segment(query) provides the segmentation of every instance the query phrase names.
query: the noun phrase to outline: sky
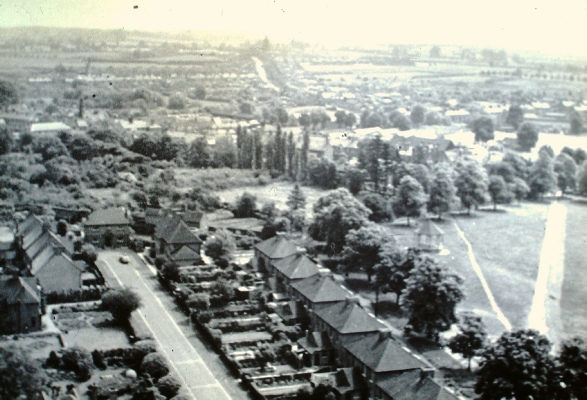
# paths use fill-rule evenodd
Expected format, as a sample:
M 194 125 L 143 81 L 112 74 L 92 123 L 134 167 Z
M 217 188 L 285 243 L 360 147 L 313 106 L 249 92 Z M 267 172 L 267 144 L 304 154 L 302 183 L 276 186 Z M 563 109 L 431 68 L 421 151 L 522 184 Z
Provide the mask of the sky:
M 587 56 L 587 0 L 401 0 L 217 0 L 0 0 L 0 27 L 34 26 L 104 28 L 111 29 L 172 31 L 183 30 L 210 30 L 252 33 L 280 40 L 297 40 L 321 43 L 328 45 L 369 45 L 385 43 L 406 44 L 436 44 L 474 46 L 537 51 L 544 54 L 558 55 Z

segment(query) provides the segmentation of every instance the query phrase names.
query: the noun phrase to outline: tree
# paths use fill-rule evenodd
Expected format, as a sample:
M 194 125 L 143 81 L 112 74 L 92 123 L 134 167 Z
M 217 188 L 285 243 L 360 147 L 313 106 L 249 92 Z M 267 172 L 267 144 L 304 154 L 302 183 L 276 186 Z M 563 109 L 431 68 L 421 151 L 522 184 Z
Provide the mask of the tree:
M 22 349 L 11 346 L 0 347 L 0 399 L 16 399 L 23 395 L 30 399 L 39 399 L 43 384 L 43 375 L 37 363 L 30 358 Z
M 417 106 L 414 106 L 411 112 L 410 117 L 412 124 L 417 127 L 423 124 L 425 120 L 426 112 L 425 108 L 424 107 L 420 105 L 415 105 Z
M 194 97 L 199 100 L 204 100 L 206 97 L 206 90 L 205 88 L 201 86 L 197 86 L 194 92 Z
M 355 230 L 350 230 L 345 237 L 345 247 L 342 253 L 342 261 L 345 265 L 347 271 L 364 271 L 367 275 L 370 282 L 375 266 L 380 262 L 379 253 L 382 247 L 387 244 L 395 247 L 396 240 L 389 230 L 376 224 L 370 223 Z
M 174 398 L 178 393 L 181 388 L 181 382 L 176 378 L 172 375 L 166 375 L 158 380 L 156 386 L 160 393 L 168 399 Z
M 457 162 L 456 167 L 456 173 L 457 173 L 454 184 L 457 190 L 456 193 L 461 200 L 462 205 L 467 209 L 467 213 L 470 214 L 471 207 L 483 204 L 488 200 L 488 192 L 487 188 L 488 182 L 487 174 L 481 165 L 477 162 L 473 160 Z
M 511 105 L 509 109 L 507 114 L 505 123 L 511 126 L 517 131 L 524 119 L 524 112 L 522 108 L 519 104 Z
M 393 110 L 389 115 L 388 118 L 392 126 L 399 129 L 401 131 L 405 131 L 411 129 L 411 127 L 410 120 L 403 114 L 397 110 Z
M 1 156 L 10 152 L 14 144 L 14 140 L 12 136 L 5 127 L 4 127 L 0 125 L 0 156 Z
M 475 140 L 479 142 L 486 142 L 494 139 L 494 131 L 495 129 L 493 119 L 486 116 L 482 116 L 472 121 L 471 128 L 475 135 Z
M 392 201 L 393 205 L 393 209 L 396 216 L 407 216 L 407 226 L 410 226 L 410 217 L 419 217 L 425 204 L 426 204 L 427 198 L 423 188 L 417 180 L 410 176 L 404 176 L 401 180 L 397 192 Z
M 295 143 L 293 137 L 293 133 L 290 131 L 287 138 L 287 147 L 286 151 L 287 155 L 287 159 L 288 175 L 290 179 L 294 179 L 297 172 L 294 163 L 294 158 L 296 154 L 296 148 Z
M 187 152 L 186 157 L 186 161 L 189 166 L 196 168 L 204 168 L 208 167 L 211 161 L 210 158 L 210 154 L 207 141 L 205 138 L 201 137 L 193 141 L 190 145 Z
M 488 191 L 494 206 L 494 210 L 495 212 L 498 203 L 509 203 L 512 199 L 514 195 L 510 190 L 503 177 L 496 175 L 490 175 L 489 178 Z
M 564 382 L 564 386 L 563 392 L 564 398 L 571 399 L 587 399 L 587 367 L 587 345 L 583 339 L 578 337 L 575 337 L 563 342 L 560 353 L 556 360 L 559 381 Z
M 443 213 L 448 211 L 455 200 L 456 192 L 452 177 L 452 171 L 450 166 L 446 164 L 438 164 L 433 171 L 433 175 L 430 187 L 429 199 L 427 205 L 428 212 L 435 212 L 440 220 Z
M 353 195 L 357 195 L 363 188 L 363 184 L 366 178 L 366 171 L 355 168 L 351 168 L 347 170 L 346 176 L 347 188 Z
M 18 102 L 18 95 L 16 89 L 12 83 L 4 80 L 0 80 L 0 107 L 4 107 L 8 105 L 15 104 Z
M 502 162 L 508 163 L 512 167 L 514 171 L 515 176 L 520 178 L 525 181 L 527 180 L 531 164 L 532 163 L 524 158 L 518 153 L 510 151 L 503 156 Z
M 343 110 L 337 110 L 334 115 L 335 115 L 336 121 L 336 123 L 340 129 L 342 127 L 345 125 L 345 120 L 347 116 L 347 113 Z
M 67 234 L 68 228 L 67 222 L 61 219 L 57 222 L 57 234 L 62 237 L 63 237 Z
M 406 287 L 403 292 L 400 304 L 408 313 L 409 317 L 408 324 L 412 326 L 414 330 L 424 333 L 431 338 L 438 339 L 438 333 L 449 329 L 451 325 L 457 321 L 455 313 L 456 306 L 465 297 L 462 288 L 463 279 L 429 256 L 422 256 L 416 260 L 415 265 L 406 281 Z
M 339 253 L 345 244 L 345 238 L 348 232 L 353 229 L 357 229 L 367 224 L 370 210 L 357 200 L 345 189 L 340 188 L 319 198 L 313 206 L 314 218 L 313 222 L 309 227 L 309 235 L 316 240 L 325 241 L 329 251 L 333 253 Z
M 577 188 L 577 194 L 584 196 L 586 196 L 587 194 L 587 161 L 585 161 L 581 166 L 578 171 L 577 176 L 577 180 L 576 184 Z
M 216 139 L 215 145 L 212 150 L 212 156 L 213 162 L 216 167 L 224 167 L 233 168 L 236 164 L 236 148 L 232 138 L 229 136 L 223 136 Z
M 381 222 L 390 220 L 392 216 L 390 212 L 388 204 L 384 197 L 377 193 L 369 193 L 363 196 L 362 196 L 361 200 L 366 207 L 371 210 L 371 214 L 369 216 L 369 220 L 375 222 Z
M 141 363 L 141 371 L 144 373 L 149 375 L 153 379 L 157 380 L 165 376 L 169 373 L 169 368 L 166 363 L 164 359 L 160 354 L 155 352 L 146 355 L 143 359 Z
M 394 244 L 390 245 L 384 244 L 379 251 L 379 263 L 374 266 L 377 290 L 381 289 L 382 293 L 391 292 L 396 295 L 396 304 L 399 304 L 401 294 L 406 286 L 406 281 L 415 265 L 419 251 L 415 249 L 410 248 L 403 252 L 399 251 Z
M 441 48 L 438 46 L 436 45 L 432 47 L 431 48 L 429 51 L 429 57 L 432 58 L 440 58 L 441 56 Z
M 236 249 L 236 245 L 233 236 L 228 232 L 224 230 L 220 229 L 212 233 L 207 239 L 204 246 L 204 250 L 206 255 L 207 255 L 216 261 L 223 259 L 227 260 L 235 249 Z
M 449 349 L 454 353 L 460 354 L 468 360 L 468 371 L 471 371 L 471 360 L 484 346 L 487 339 L 487 333 L 481 317 L 470 315 L 465 315 L 460 321 L 458 325 L 459 333 L 451 338 L 448 344 Z
M 354 113 L 350 112 L 346 115 L 344 123 L 347 128 L 351 128 L 356 124 L 357 120 L 356 116 Z
M 534 125 L 530 123 L 523 123 L 520 127 L 517 133 L 517 142 L 519 146 L 522 151 L 529 151 L 534 148 L 538 140 L 539 136 L 537 131 Z
M 512 183 L 516 176 L 515 171 L 511 164 L 501 161 L 500 162 L 496 162 L 486 165 L 487 172 L 489 176 L 501 176 L 506 183 Z
M 306 205 L 306 199 L 304 194 L 297 182 L 292 189 L 288 197 L 286 204 L 289 208 L 291 213 L 298 210 L 304 210 Z
M 269 201 L 265 203 L 264 202 L 263 206 L 260 211 L 260 216 L 267 221 L 272 221 L 279 215 L 279 211 L 277 209 L 274 201 Z
M 563 195 L 564 195 L 567 189 L 574 190 L 576 182 L 577 166 L 573 158 L 565 153 L 561 153 L 556 157 L 554 165 L 554 171 L 556 175 L 557 179 L 557 184 Z
M 530 192 L 530 188 L 529 187 L 524 180 L 520 179 L 522 178 L 515 177 L 512 183 L 508 185 L 516 200 L 519 202 L 527 197 L 528 193 Z
M 257 210 L 256 200 L 257 200 L 255 196 L 248 192 L 244 192 L 240 198 L 236 202 L 234 211 L 235 217 L 240 218 L 251 218 L 256 216 Z
M 110 290 L 103 295 L 102 300 L 102 308 L 107 311 L 109 311 L 117 322 L 124 323 L 130 318 L 131 313 L 141 306 L 141 302 L 139 297 L 133 290 L 126 288 Z
M 538 158 L 532 166 L 529 176 L 528 181 L 530 189 L 530 197 L 535 198 L 542 198 L 546 194 L 555 190 L 557 186 L 556 184 L 557 180 L 554 171 L 554 164 L 552 158 L 545 152 L 539 152 Z
M 63 351 L 63 355 L 61 360 L 64 369 L 75 373 L 79 380 L 86 381 L 91 377 L 91 369 L 93 365 L 93 360 L 90 352 L 85 349 L 78 347 L 71 347 Z
M 307 128 L 311 125 L 312 121 L 310 115 L 307 113 L 302 113 L 298 119 L 299 124 L 303 127 L 306 128 Z
M 98 256 L 97 252 L 95 248 L 92 244 L 88 243 L 83 245 L 81 249 L 81 253 L 83 260 L 90 264 L 96 262 Z
M 305 180 L 307 172 L 308 166 L 308 155 L 310 138 L 309 136 L 309 132 L 305 131 L 303 135 L 303 140 L 300 155 L 300 166 L 301 180 Z
M 552 399 L 551 387 L 554 364 L 550 354 L 551 344 L 547 338 L 534 330 L 527 329 L 504 333 L 497 342 L 485 348 L 481 355 L 483 359 L 477 372 L 478 378 L 475 388 L 475 392 L 480 395 L 479 400 L 523 399 L 546 400 Z
M 307 178 L 311 184 L 324 189 L 335 189 L 338 185 L 338 176 L 335 164 L 325 159 L 319 159 L 317 160 L 311 160 L 307 169 Z
M 573 134 L 580 134 L 584 129 L 584 123 L 580 113 L 575 110 L 573 110 L 570 114 L 570 132 Z

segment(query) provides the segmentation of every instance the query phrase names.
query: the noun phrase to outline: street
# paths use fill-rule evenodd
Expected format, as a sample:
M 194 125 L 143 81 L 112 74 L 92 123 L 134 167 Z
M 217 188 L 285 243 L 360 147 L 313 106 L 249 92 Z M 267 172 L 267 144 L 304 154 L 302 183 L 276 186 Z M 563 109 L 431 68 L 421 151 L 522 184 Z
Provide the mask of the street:
M 123 286 L 134 289 L 141 298 L 142 305 L 135 313 L 146 326 L 160 347 L 162 355 L 166 356 L 171 368 L 184 384 L 183 393 L 197 399 L 249 399 L 248 394 L 241 388 L 236 380 L 228 371 L 216 353 L 202 342 L 186 316 L 177 306 L 172 299 L 161 287 L 152 269 L 138 256 L 129 250 L 109 250 L 99 252 L 98 264 L 110 286 L 115 287 Z M 119 263 L 119 258 L 123 253 L 129 257 L 129 264 Z

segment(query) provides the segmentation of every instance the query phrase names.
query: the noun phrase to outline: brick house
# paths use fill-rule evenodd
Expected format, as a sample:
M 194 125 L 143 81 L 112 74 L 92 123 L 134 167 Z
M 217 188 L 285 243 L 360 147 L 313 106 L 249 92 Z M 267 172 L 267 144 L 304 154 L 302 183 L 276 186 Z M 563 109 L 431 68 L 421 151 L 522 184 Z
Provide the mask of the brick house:
M 129 246 L 131 241 L 131 236 L 134 232 L 130 226 L 129 214 L 125 208 L 109 208 L 96 211 L 89 215 L 88 218 L 84 224 L 86 237 L 86 241 L 90 242 L 95 246 L 100 248 L 111 247 L 122 247 Z
M 35 278 L 27 278 L 15 276 L 0 276 L 0 334 L 8 334 L 25 333 L 42 330 L 42 326 L 41 322 L 42 306 L 41 293 L 35 282 Z

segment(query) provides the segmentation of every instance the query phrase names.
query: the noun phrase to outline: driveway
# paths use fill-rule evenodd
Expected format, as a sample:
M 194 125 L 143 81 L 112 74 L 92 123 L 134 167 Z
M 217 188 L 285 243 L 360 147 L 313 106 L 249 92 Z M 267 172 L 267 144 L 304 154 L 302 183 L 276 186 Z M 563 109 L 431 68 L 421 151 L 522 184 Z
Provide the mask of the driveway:
M 141 296 L 142 305 L 136 312 L 139 320 L 143 322 L 159 345 L 161 352 L 167 359 L 172 369 L 184 384 L 184 394 L 189 395 L 198 400 L 250 399 L 249 395 L 239 386 L 238 382 L 227 370 L 215 352 L 206 347 L 190 324 L 188 319 L 178 308 L 171 298 L 161 287 L 153 270 L 135 254 L 127 250 L 108 250 L 99 253 L 98 264 L 110 286 L 115 287 L 125 286 L 133 289 Z M 119 259 L 122 254 L 129 256 L 129 264 L 120 263 Z

